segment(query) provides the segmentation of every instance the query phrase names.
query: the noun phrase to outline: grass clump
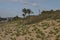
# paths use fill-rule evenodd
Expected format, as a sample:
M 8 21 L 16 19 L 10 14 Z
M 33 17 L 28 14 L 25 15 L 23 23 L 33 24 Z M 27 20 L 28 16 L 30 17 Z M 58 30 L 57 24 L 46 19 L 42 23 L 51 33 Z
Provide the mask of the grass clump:
M 16 29 L 16 36 L 19 36 L 20 34 L 20 33 L 19 29 Z
M 60 40 L 60 35 L 56 35 L 56 39 L 54 40 Z
M 50 27 L 48 23 L 42 23 L 42 25 L 40 25 L 44 28 L 42 29 L 48 29 L 46 28 Z
M 41 36 L 37 34 L 36 36 L 37 38 L 41 38 Z
M 29 39 L 32 40 L 33 40 L 33 38 Z
M 16 40 L 15 36 L 13 39 L 12 37 L 9 39 L 14 40 Z
M 41 38 L 45 36 L 45 35 L 42 31 L 38 29 L 36 32 L 37 33 L 36 37 L 39 38 Z

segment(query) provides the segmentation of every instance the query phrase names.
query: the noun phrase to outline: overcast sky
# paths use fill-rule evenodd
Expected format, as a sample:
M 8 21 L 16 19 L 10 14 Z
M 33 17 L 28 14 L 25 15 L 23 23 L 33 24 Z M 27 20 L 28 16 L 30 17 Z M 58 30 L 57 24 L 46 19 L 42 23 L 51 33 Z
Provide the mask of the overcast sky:
M 60 0 L 0 0 L 0 16 L 5 17 L 12 17 L 18 15 L 18 16 L 22 16 L 22 10 L 23 8 L 27 8 L 31 9 L 34 13 L 34 14 L 38 14 L 38 10 L 40 9 L 41 10 L 48 10 L 55 9 L 53 10 L 58 9 L 60 9 Z

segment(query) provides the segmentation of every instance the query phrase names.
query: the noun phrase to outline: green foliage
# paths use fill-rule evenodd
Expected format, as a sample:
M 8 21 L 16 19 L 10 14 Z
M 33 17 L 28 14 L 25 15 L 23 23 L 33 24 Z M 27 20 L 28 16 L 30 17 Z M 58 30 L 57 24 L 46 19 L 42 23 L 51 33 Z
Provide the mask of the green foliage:
M 22 13 L 23 11 L 26 15 L 27 11 L 25 7 L 23 10 L 22 8 Z
M 27 9 L 27 13 L 30 14 L 31 12 L 31 10 L 29 9 Z
M 25 8 L 23 9 L 22 10 L 23 14 L 21 15 L 24 16 L 24 19 L 27 13 L 27 9 Z
M 20 17 L 16 16 L 12 19 L 15 20 L 20 19 L 18 18 Z

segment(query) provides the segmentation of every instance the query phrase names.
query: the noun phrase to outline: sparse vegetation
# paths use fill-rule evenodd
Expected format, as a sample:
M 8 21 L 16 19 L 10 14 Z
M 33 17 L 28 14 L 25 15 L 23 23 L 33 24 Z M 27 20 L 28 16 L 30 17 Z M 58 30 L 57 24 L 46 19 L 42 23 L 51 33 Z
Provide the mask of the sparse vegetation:
M 55 39 L 55 40 L 60 40 L 60 25 L 57 24 L 60 24 L 60 21 L 59 21 L 60 19 L 59 18 L 60 18 L 60 14 L 59 14 L 60 12 L 54 11 L 51 10 L 51 11 L 43 11 L 40 15 L 37 16 L 28 16 L 24 19 L 24 21 L 23 21 L 23 18 L 20 19 L 19 17 L 16 16 L 16 17 L 14 17 L 14 20 L 10 21 L 10 22 L 9 21 L 4 23 L 0 23 L 0 40 L 20 40 L 21 39 L 21 40 L 35 40 L 36 39 L 36 40 L 40 40 L 41 39 L 41 40 L 52 39 L 53 38 L 53 40 Z M 28 22 L 28 23 L 26 23 L 26 25 L 23 24 L 24 23 L 24 21 L 26 22 Z M 28 19 L 29 19 L 29 17 L 30 17 L 31 21 L 29 21 Z M 49 20 L 47 21 L 47 19 Z M 28 24 L 28 23 L 30 23 Z M 51 37 L 53 37 L 51 38 Z M 58 14 L 57 14 L 58 13 Z M 18 20 L 17 20 L 18 19 Z M 58 19 L 58 20 L 57 20 Z M 28 21 L 27 20 L 28 20 Z M 57 26 L 58 25 L 58 26 Z M 56 37 L 55 37 L 56 36 Z
M 53 35 L 56 35 L 56 40 L 59 40 L 59 38 L 57 38 L 57 35 L 59 34 L 59 29 L 58 29 L 60 26 L 57 27 L 56 26 L 55 24 L 52 26 L 52 25 L 49 25 L 50 23 L 48 23 L 47 21 L 45 22 L 43 21 L 43 22 L 40 22 L 36 24 L 24 25 L 23 24 L 20 24 L 19 26 L 18 21 L 17 22 L 11 22 L 11 23 L 8 23 L 8 26 L 7 23 L 6 23 L 0 27 L 0 37 L 1 37 L 1 40 L 2 40 L 2 37 L 3 39 L 6 38 L 7 35 L 9 38 L 7 38 L 12 40 L 18 40 L 19 38 L 21 39 L 20 37 L 22 36 L 23 40 L 25 38 L 25 40 L 31 39 L 30 40 L 34 40 L 34 39 L 37 39 L 38 40 L 38 39 L 44 40 L 48 38 L 49 39 L 53 33 Z M 46 29 L 43 28 L 46 26 Z M 46 30 L 47 32 L 45 33 L 45 31 L 44 30 Z M 25 38 L 25 37 L 29 37 L 29 38 Z M 58 24 L 59 22 L 56 21 Z M 51 20 L 48 21 L 51 22 Z M 5 28 L 3 26 L 5 26 Z M 17 37 L 18 39 L 16 39 Z M 55 22 L 52 22 L 55 23 Z M 46 35 L 46 34 L 48 34 Z M 33 30 L 33 31 L 32 31 Z M 18 38 L 19 37 L 19 38 Z M 7 39 L 6 40 L 7 40 Z
M 16 38 L 9 38 L 12 40 L 16 40 Z
M 47 23 L 41 23 L 43 28 L 43 29 L 47 29 L 49 26 L 49 24 Z

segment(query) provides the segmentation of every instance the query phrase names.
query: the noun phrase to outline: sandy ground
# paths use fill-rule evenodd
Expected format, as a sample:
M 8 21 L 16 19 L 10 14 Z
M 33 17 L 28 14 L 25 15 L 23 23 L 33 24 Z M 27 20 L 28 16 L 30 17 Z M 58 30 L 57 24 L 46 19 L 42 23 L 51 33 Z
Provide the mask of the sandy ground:
M 23 25 L 17 22 L 7 23 L 0 23 L 0 40 L 60 40 L 60 22 L 57 20 L 58 21 L 54 20 L 44 20 L 41 22 L 29 25 Z

